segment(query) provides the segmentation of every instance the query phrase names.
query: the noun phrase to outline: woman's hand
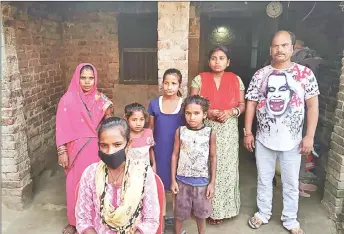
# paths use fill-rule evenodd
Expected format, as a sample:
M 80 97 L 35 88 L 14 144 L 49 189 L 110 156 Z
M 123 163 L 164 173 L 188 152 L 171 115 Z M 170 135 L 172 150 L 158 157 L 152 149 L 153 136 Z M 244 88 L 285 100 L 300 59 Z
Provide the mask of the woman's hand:
M 110 105 L 105 112 L 104 117 L 105 120 L 111 117 L 113 117 L 113 112 L 114 106 L 112 105 Z
M 65 169 L 67 169 L 69 164 L 69 158 L 67 154 L 68 153 L 64 153 L 58 156 L 58 161 L 59 165 Z
M 221 122 L 222 123 L 226 122 L 228 119 L 229 118 L 233 115 L 233 113 L 232 109 L 230 110 L 221 111 L 217 119 L 217 121 Z
M 208 111 L 208 115 L 207 117 L 211 120 L 216 120 L 218 117 L 220 113 L 220 111 L 216 109 L 212 109 Z

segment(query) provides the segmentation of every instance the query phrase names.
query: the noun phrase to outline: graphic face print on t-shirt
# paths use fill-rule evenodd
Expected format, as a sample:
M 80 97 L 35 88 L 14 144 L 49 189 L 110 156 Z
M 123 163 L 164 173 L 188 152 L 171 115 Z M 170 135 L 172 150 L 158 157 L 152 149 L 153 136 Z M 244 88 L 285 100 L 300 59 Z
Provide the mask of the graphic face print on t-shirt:
M 268 109 L 272 115 L 277 116 L 284 114 L 288 106 L 291 99 L 291 95 L 292 93 L 288 86 L 287 79 L 285 74 L 277 75 L 273 74 L 268 77 L 267 88 L 267 102 L 266 104 Z

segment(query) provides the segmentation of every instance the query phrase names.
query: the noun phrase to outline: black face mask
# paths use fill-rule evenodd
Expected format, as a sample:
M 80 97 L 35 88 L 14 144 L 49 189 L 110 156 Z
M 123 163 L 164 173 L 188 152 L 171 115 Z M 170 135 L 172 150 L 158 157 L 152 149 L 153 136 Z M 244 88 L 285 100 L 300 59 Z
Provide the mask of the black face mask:
M 112 154 L 108 154 L 104 153 L 103 152 L 99 150 L 98 153 L 99 156 L 102 161 L 108 166 L 113 169 L 117 169 L 126 159 L 126 155 L 125 148 L 122 149 Z

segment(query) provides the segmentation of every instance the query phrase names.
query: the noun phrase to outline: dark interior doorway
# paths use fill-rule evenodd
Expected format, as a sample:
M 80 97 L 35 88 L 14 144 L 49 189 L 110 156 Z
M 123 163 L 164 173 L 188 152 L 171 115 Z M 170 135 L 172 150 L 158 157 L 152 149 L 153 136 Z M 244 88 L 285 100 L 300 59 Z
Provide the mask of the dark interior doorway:
M 231 61 L 230 66 L 225 70 L 233 72 L 241 77 L 246 89 L 254 73 L 257 69 L 258 63 L 257 59 L 258 56 L 257 47 L 252 46 L 253 34 L 253 29 L 254 25 L 252 17 L 226 17 L 222 16 L 218 17 L 214 16 L 211 17 L 206 14 L 201 15 L 200 56 L 200 65 L 199 67 L 200 71 L 210 71 L 208 64 L 208 58 L 210 50 L 217 45 L 222 45 L 228 47 L 230 51 L 230 57 Z M 243 135 L 244 119 L 243 114 L 239 119 L 239 131 L 241 136 Z M 256 62 L 252 64 L 252 54 L 256 55 Z
M 251 68 L 251 60 L 253 47 L 252 46 L 252 31 L 253 23 L 251 17 L 237 17 L 233 18 L 227 17 L 210 17 L 205 14 L 201 16 L 201 30 L 200 59 L 200 71 L 209 71 L 208 62 L 208 53 L 215 45 L 224 45 L 230 49 L 231 64 L 227 70 L 235 73 L 240 76 L 245 84 L 250 80 L 256 68 Z

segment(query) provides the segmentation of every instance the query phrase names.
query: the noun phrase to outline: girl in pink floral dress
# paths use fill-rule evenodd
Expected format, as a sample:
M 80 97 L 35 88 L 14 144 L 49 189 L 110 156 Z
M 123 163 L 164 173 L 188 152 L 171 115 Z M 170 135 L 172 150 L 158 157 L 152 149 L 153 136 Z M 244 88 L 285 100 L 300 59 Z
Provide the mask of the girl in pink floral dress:
M 144 128 L 148 115 L 144 106 L 138 103 L 133 103 L 125 106 L 125 116 L 128 122 L 130 128 L 131 150 L 137 151 L 136 154 L 144 154 L 147 159 L 147 161 L 152 167 L 154 172 L 156 172 L 156 165 L 154 152 L 153 147 L 155 143 L 154 142 L 153 134 L 152 130 L 148 128 Z

